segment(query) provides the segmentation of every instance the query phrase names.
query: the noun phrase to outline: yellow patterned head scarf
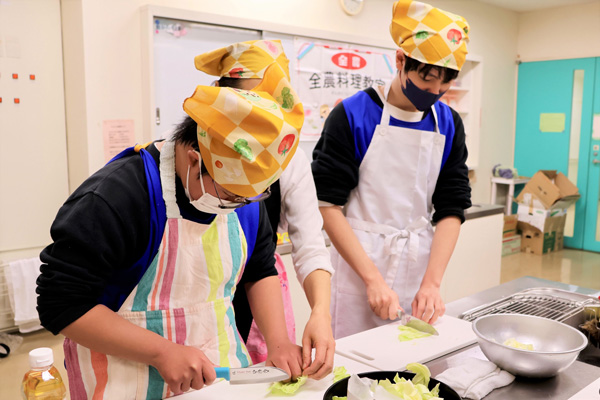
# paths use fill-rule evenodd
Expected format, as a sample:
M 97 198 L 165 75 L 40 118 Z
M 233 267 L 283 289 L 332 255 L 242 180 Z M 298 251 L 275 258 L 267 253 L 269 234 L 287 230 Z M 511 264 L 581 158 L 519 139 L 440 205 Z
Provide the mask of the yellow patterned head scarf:
M 460 71 L 466 59 L 470 28 L 466 20 L 462 17 L 434 7 L 428 4 L 410 0 L 400 0 L 393 4 L 393 17 L 390 26 L 390 32 L 393 39 L 406 55 L 423 63 L 445 67 Z
M 289 61 L 284 52 L 281 42 L 278 40 L 257 40 L 237 43 L 206 53 L 199 55 L 195 57 L 195 65 L 197 69 L 213 76 L 237 78 L 263 78 L 266 70 L 273 62 L 279 64 L 286 76 L 287 80 L 290 80 L 289 71 Z
M 211 177 L 220 185 L 232 193 L 246 197 L 253 197 L 263 192 L 278 179 L 297 149 L 300 130 L 304 120 L 303 106 L 289 82 L 285 73 L 278 63 L 272 62 L 265 72 L 261 83 L 251 91 L 224 87 L 198 86 L 192 96 L 184 101 L 183 110 L 198 123 L 198 142 L 203 161 Z

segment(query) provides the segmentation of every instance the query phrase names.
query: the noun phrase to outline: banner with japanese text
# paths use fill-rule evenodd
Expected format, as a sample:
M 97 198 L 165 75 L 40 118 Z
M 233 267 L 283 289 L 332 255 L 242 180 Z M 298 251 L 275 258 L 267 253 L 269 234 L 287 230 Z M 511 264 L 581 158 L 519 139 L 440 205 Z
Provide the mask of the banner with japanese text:
M 294 42 L 296 61 L 296 71 L 295 87 L 304 106 L 305 114 L 305 121 L 302 130 L 300 140 L 318 140 L 321 134 L 323 124 L 329 113 L 339 102 L 357 92 L 372 86 L 381 85 L 391 82 L 395 72 L 395 54 L 394 50 L 378 49 L 365 50 L 354 45 L 339 46 L 307 41 L 306 38 L 296 38 Z

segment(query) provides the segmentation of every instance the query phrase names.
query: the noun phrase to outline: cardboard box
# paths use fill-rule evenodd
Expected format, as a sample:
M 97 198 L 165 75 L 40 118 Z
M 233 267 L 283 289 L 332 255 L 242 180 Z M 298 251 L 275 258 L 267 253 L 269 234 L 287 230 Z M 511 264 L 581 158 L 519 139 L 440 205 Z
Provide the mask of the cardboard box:
M 502 256 L 509 255 L 521 252 L 521 235 L 515 235 L 511 236 L 502 238 Z
M 532 207 L 525 204 L 518 204 L 517 213 L 517 217 L 518 221 L 524 222 L 529 224 L 541 231 L 544 231 L 545 220 L 550 217 L 556 217 L 566 215 L 567 211 L 566 209 L 548 209 Z
M 521 251 L 532 253 L 539 255 L 563 249 L 564 229 L 566 219 L 566 215 L 561 215 L 545 218 L 544 222 L 543 231 L 534 226 L 526 222 L 518 221 L 518 229 L 522 232 L 521 243 Z
M 554 170 L 539 170 L 527 183 L 516 199 L 517 203 L 526 204 L 535 208 L 554 209 L 565 209 L 577 201 L 580 197 L 577 187 L 563 174 Z
M 517 222 L 518 218 L 517 215 L 507 215 L 509 216 L 504 216 L 503 237 L 503 238 L 510 237 L 516 235 L 517 231 Z

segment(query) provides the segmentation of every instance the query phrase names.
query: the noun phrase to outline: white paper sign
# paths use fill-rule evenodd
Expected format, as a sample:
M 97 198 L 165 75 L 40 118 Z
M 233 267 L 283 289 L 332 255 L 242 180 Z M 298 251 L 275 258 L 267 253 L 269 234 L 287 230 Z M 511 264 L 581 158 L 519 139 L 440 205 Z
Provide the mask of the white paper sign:
M 112 158 L 126 148 L 135 144 L 134 120 L 103 120 L 103 127 L 104 155 L 106 163 Z
M 303 103 L 305 112 L 305 119 L 301 134 L 301 140 L 316 140 L 320 137 L 324 121 L 333 107 L 346 98 L 361 90 L 377 85 L 383 85 L 391 81 L 395 72 L 395 54 L 393 50 L 385 50 L 369 51 L 349 46 L 329 45 L 322 42 L 309 42 L 301 38 L 296 38 L 294 43 L 297 62 L 297 69 L 296 73 L 298 94 Z

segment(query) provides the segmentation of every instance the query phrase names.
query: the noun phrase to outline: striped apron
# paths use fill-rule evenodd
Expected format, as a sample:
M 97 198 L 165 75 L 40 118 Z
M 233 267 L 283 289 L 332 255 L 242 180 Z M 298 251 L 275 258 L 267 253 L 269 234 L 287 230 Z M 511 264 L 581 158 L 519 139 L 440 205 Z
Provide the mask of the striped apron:
M 156 333 L 173 342 L 202 350 L 211 362 L 219 366 L 242 367 L 250 365 L 250 357 L 237 331 L 232 303 L 234 292 L 246 262 L 247 250 L 246 239 L 236 213 L 217 215 L 208 226 L 181 218 L 175 196 L 174 143 L 165 142 L 160 157 L 160 173 L 167 214 L 167 221 L 159 250 L 140 281 L 119 309 L 118 314 L 132 323 Z M 96 352 L 67 339 L 64 344 L 71 399 L 161 399 L 173 395 L 156 369 L 151 366 Z

